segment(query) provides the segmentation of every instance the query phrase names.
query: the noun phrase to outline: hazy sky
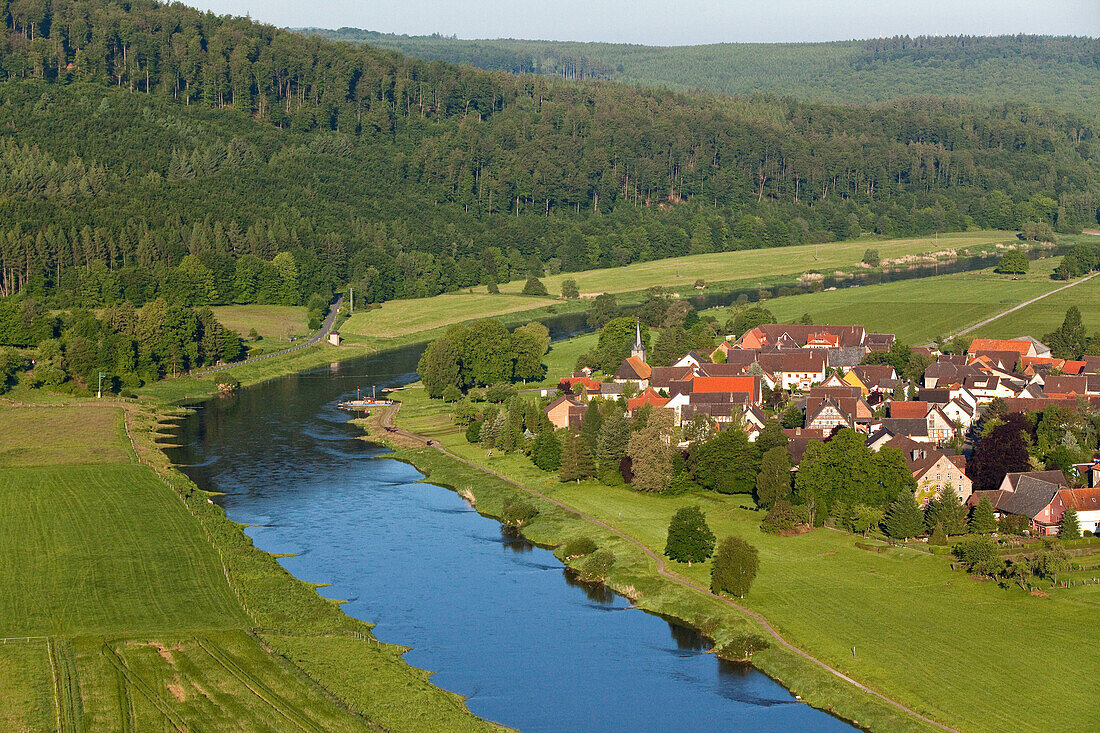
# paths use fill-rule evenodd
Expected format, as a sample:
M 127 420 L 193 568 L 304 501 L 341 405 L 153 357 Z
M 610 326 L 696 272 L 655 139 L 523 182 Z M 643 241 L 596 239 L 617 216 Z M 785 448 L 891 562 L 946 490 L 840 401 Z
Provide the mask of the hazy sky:
M 220 13 L 243 15 L 280 26 L 336 28 L 346 26 L 393 33 L 422 34 L 439 33 L 467 38 L 511 37 L 562 40 L 630 42 L 663 45 L 726 42 L 820 41 L 922 34 L 1009 34 L 1022 33 L 1100 36 L 1100 0 L 558 0 L 554 2 L 521 2 L 517 0 L 487 0 L 449 2 L 445 0 L 198 0 L 184 0 L 187 4 Z

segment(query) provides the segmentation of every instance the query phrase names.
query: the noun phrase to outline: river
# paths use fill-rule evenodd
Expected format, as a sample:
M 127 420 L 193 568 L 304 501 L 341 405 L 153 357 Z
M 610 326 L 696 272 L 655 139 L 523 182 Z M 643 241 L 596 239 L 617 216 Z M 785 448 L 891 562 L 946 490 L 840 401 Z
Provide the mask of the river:
M 718 661 L 698 632 L 638 610 L 605 588 L 574 584 L 552 553 L 504 535 L 498 522 L 479 515 L 452 491 L 423 482 L 414 467 L 385 457 L 386 451 L 362 440 L 335 403 L 353 394 L 356 387 L 399 385 L 412 379 L 418 347 L 270 381 L 234 396 L 208 402 L 179 428 L 182 446 L 168 453 L 200 487 L 216 492 L 230 519 L 253 526 L 247 530 L 261 550 L 295 554 L 279 561 L 299 579 L 331 584 L 319 590 L 324 596 L 348 600 L 343 611 L 373 624 L 380 640 L 409 646 L 408 663 L 434 672 L 434 684 L 468 697 L 468 707 L 479 716 L 527 731 L 683 731 L 703 728 L 754 731 L 850 731 L 848 724 L 797 701 L 787 690 L 754 668 Z

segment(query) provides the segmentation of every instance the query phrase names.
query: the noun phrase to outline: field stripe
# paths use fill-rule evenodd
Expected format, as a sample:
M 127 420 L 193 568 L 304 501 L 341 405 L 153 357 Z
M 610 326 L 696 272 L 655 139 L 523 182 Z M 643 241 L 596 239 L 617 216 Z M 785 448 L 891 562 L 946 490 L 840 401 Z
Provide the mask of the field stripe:
M 118 652 L 105 643 L 101 650 L 108 660 L 123 677 L 129 685 L 138 690 L 167 720 L 180 733 L 186 733 L 189 729 L 185 722 L 176 715 L 171 709 L 148 684 L 130 670 Z

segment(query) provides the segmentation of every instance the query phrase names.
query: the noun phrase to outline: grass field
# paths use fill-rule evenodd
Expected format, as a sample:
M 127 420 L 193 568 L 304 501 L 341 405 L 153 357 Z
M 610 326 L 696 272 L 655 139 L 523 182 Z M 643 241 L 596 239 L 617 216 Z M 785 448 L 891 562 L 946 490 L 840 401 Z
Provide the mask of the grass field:
M 736 533 L 760 549 L 760 575 L 744 603 L 762 614 L 792 642 L 866 684 L 960 730 L 1068 730 L 1092 727 L 1094 694 L 1087 686 L 1064 684 L 1090 663 L 1091 649 L 1071 642 L 1081 630 L 1100 622 L 1100 586 L 1081 586 L 1040 598 L 973 580 L 949 568 L 949 558 L 903 549 L 874 553 L 857 548 L 855 537 L 826 528 L 795 538 L 770 537 L 759 530 L 762 514 L 744 507 L 746 497 L 702 493 L 671 497 L 644 495 L 591 482 L 563 484 L 520 455 L 493 455 L 466 443 L 438 403 L 432 404 L 419 389 L 403 393 L 399 424 L 437 439 L 460 456 L 478 462 L 626 531 L 659 553 L 663 550 L 668 520 L 679 506 L 700 503 L 717 537 Z M 621 569 L 617 558 L 612 581 L 633 584 L 643 606 L 652 601 L 656 608 L 687 619 L 707 619 L 716 611 L 679 598 L 643 579 L 653 571 L 631 564 Z M 433 467 L 432 479 L 474 491 L 480 508 L 492 507 L 486 488 L 494 481 L 456 467 L 449 459 L 423 451 L 409 456 Z M 805 687 L 793 686 L 804 698 L 834 700 L 839 711 L 848 716 L 874 715 L 866 701 L 847 699 L 838 689 L 819 696 L 822 680 L 806 672 Z M 579 531 L 548 510 L 524 531 L 538 541 L 561 542 L 563 532 Z M 789 682 L 792 662 L 773 649 L 758 658 L 764 669 Z M 679 572 L 704 584 L 709 581 L 709 563 L 676 567 Z M 900 726 L 897 720 L 877 727 L 892 730 Z
M 255 329 L 264 339 L 286 340 L 292 336 L 304 336 L 309 334 L 306 308 L 298 306 L 262 305 L 233 305 L 212 307 L 212 311 L 219 322 L 223 325 L 237 332 L 246 339 L 251 329 Z
M 341 326 L 341 332 L 376 338 L 390 338 L 434 329 L 473 319 L 492 317 L 554 305 L 553 299 L 518 295 L 491 295 L 483 293 L 450 293 L 424 299 L 390 301 L 383 303 L 381 307 L 355 313 Z
M 884 260 L 927 253 L 958 249 L 1017 242 L 1016 234 L 1005 230 L 945 234 L 937 237 L 886 240 L 867 238 L 815 245 L 749 250 L 672 258 L 628 265 L 623 267 L 554 275 L 543 279 L 550 295 L 560 294 L 562 280 L 575 279 L 582 294 L 634 292 L 654 286 L 670 288 L 690 288 L 700 277 L 708 283 L 740 282 L 747 286 L 764 282 L 768 277 L 797 275 L 810 270 L 826 272 L 842 267 L 851 268 L 859 263 L 868 248 L 877 249 Z M 501 294 L 522 292 L 524 281 L 518 280 L 500 285 Z
M 344 615 L 337 604 L 318 595 L 313 587 L 293 579 L 271 556 L 256 550 L 248 538 L 181 475 L 167 470 L 167 461 L 154 445 L 159 415 L 136 407 L 89 403 L 60 407 L 0 407 L 0 445 L 5 446 L 0 471 L 0 641 L 0 730 L 127 731 L 168 730 L 240 731 L 491 730 L 495 727 L 471 716 L 458 697 L 430 685 L 428 673 L 406 665 L 401 647 L 380 644 L 370 636 L 369 626 Z M 122 416 L 128 409 L 133 448 Z M 262 627 L 262 638 L 248 631 Z
M 1100 275 L 1088 281 L 1010 314 L 976 330 L 972 335 L 993 338 L 1009 338 L 1022 335 L 1031 335 L 1040 339 L 1044 334 L 1054 330 L 1060 326 L 1069 307 L 1076 305 L 1081 310 L 1082 322 L 1089 336 L 1100 332 Z
M 935 338 L 948 336 L 1025 301 L 1066 284 L 1049 278 L 1060 258 L 1047 258 L 1034 262 L 1030 273 L 1014 281 L 1011 276 L 997 274 L 991 269 L 925 278 L 774 298 L 761 304 L 774 314 L 779 322 L 797 322 L 802 315 L 808 313 L 816 324 L 861 324 L 873 332 L 894 333 L 904 342 L 914 345 L 930 342 Z M 711 311 L 723 323 L 730 314 L 732 309 L 715 309 Z

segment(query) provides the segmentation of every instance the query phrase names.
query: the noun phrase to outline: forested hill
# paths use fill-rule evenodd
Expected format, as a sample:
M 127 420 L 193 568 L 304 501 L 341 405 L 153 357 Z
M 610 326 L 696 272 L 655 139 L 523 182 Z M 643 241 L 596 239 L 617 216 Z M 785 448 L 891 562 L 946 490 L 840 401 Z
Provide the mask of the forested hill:
M 305 28 L 302 32 L 395 50 L 412 56 L 517 73 L 541 73 L 570 78 L 599 78 L 680 90 L 704 90 L 729 95 L 763 93 L 831 103 L 874 103 L 915 95 L 958 96 L 993 104 L 1013 100 L 1057 108 L 1095 118 L 1100 115 L 1100 39 L 1083 37 L 1020 36 L 986 37 L 909 37 L 825 43 L 758 44 L 720 44 L 668 47 L 621 44 L 536 41 L 508 39 L 466 40 L 439 35 L 425 36 L 394 35 L 343 27 L 336 31 Z M 1097 33 L 1100 29 L 1083 27 L 1082 32 Z
M 0 45 L 0 295 L 29 294 L 38 307 L 94 306 L 162 297 L 183 305 L 231 302 L 305 302 L 349 281 L 369 300 L 430 295 L 543 270 L 579 270 L 698 252 L 832 240 L 874 231 L 897 236 L 980 227 L 1010 228 L 1041 220 L 1064 230 L 1096 225 L 1100 196 L 1100 147 L 1093 122 L 1011 103 L 991 107 L 921 97 L 866 108 L 676 93 L 605 82 L 572 82 L 534 75 L 514 75 L 424 61 L 147 0 L 53 0 L 49 3 L 1 0 L 6 29 Z

